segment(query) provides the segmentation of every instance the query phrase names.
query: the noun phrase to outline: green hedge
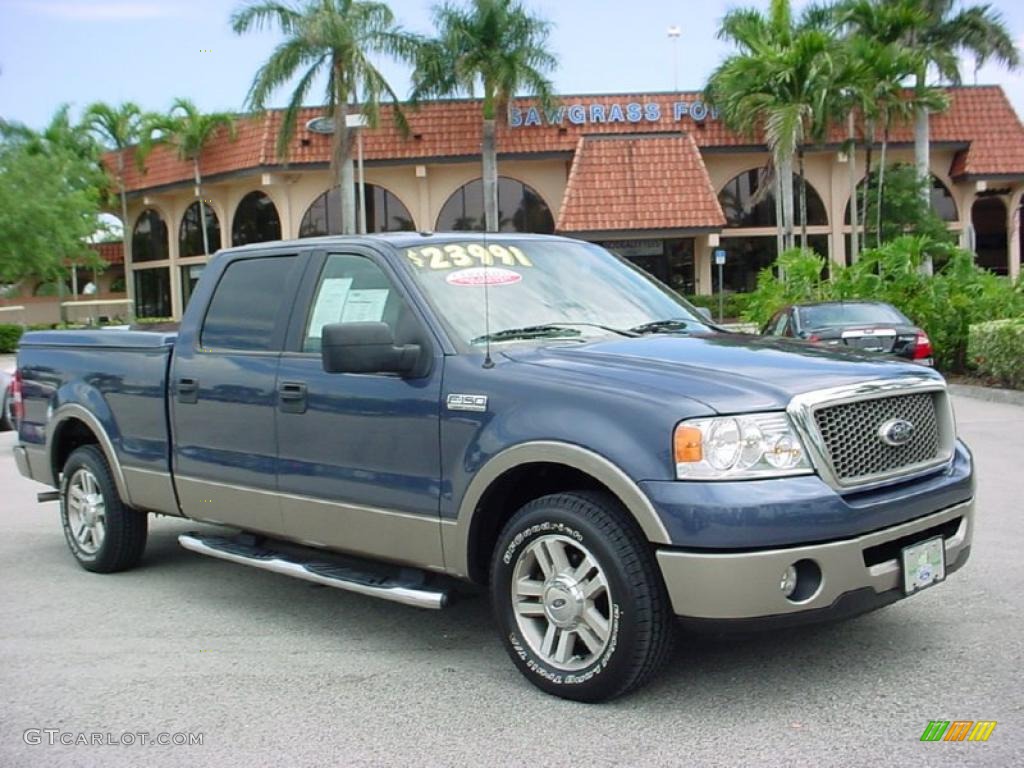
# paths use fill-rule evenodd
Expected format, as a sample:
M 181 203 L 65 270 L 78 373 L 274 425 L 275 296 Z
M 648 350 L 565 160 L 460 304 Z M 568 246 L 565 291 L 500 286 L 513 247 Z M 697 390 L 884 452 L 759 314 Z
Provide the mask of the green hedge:
M 22 326 L 14 324 L 0 324 L 0 353 L 11 353 L 16 351 L 18 344 L 23 332 Z
M 1020 317 L 970 325 L 968 340 L 968 363 L 981 375 L 992 379 L 1002 385 L 1018 389 L 1024 389 L 1024 317 Z
M 724 294 L 723 305 L 723 317 L 727 319 L 739 318 L 746 310 L 749 300 L 750 294 L 728 292 Z M 713 317 L 718 320 L 719 296 L 715 295 L 695 295 L 683 296 L 687 301 L 697 307 L 705 307 L 711 310 Z

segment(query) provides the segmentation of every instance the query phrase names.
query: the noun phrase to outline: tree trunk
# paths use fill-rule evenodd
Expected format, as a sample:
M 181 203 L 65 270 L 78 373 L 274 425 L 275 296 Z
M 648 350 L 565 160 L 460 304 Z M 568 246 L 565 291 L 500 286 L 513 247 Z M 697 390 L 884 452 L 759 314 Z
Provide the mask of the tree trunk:
M 868 234 L 869 230 L 868 223 L 868 201 L 869 197 L 872 167 L 874 135 L 874 128 L 872 123 L 868 131 L 868 135 L 866 141 L 866 158 L 865 177 L 862 192 L 862 206 L 861 210 L 864 216 L 863 231 L 863 235 L 865 247 L 868 241 Z
M 351 155 L 352 136 L 347 124 L 346 118 L 349 113 L 348 90 L 344 84 L 343 73 L 339 64 L 335 61 L 334 66 L 335 103 L 333 119 L 334 127 L 332 142 L 331 172 L 338 181 L 341 212 L 341 226 L 342 234 L 355 234 L 357 225 L 354 170 Z
M 784 226 L 782 208 L 782 199 L 781 176 L 778 167 L 773 164 L 773 180 L 775 204 L 777 247 L 777 255 L 782 253 L 785 248 L 784 243 Z
M 482 161 L 482 181 L 484 202 L 485 224 L 485 230 L 489 232 L 498 232 L 500 228 L 498 201 L 498 179 L 496 149 L 496 119 L 486 117 L 483 122 Z
M 201 179 L 198 157 L 193 159 L 194 165 L 194 174 L 196 189 L 196 193 L 198 197 L 200 210 L 200 224 L 202 235 L 204 254 L 207 258 L 210 255 L 207 229 L 205 204 L 202 196 Z
M 126 297 L 129 301 L 130 313 L 131 317 L 135 316 L 134 291 L 134 272 L 127 269 L 129 262 L 130 229 L 128 219 L 126 191 L 124 181 L 124 170 L 123 149 L 118 149 L 118 180 L 120 197 L 122 221 L 122 255 L 125 267 L 125 285 Z
M 792 156 L 787 154 L 780 163 L 782 195 L 782 205 L 784 228 L 784 246 L 787 251 L 795 246 L 794 227 L 794 217 L 793 204 L 794 198 Z
M 914 139 L 915 157 L 915 162 L 918 178 L 921 183 L 921 194 L 924 202 L 930 205 L 930 120 L 928 108 L 919 105 L 915 112 L 915 135 Z M 916 90 L 920 93 L 925 87 L 926 73 L 919 71 L 916 82 Z
M 853 110 L 848 113 L 848 136 L 849 140 L 848 161 L 849 196 L 851 233 L 849 263 L 854 263 L 859 259 L 858 205 L 857 196 L 856 141 L 855 118 Z
M 798 158 L 800 182 L 800 201 L 801 241 L 801 248 L 807 249 L 807 186 L 805 174 L 804 157 L 804 151 L 802 145 L 798 150 Z
M 882 209 L 884 193 L 884 178 L 886 166 L 886 156 L 889 133 L 888 117 L 886 119 L 883 131 L 883 139 L 881 148 L 878 177 L 878 184 L 876 202 L 876 247 L 880 247 L 882 243 L 882 222 L 883 216 Z

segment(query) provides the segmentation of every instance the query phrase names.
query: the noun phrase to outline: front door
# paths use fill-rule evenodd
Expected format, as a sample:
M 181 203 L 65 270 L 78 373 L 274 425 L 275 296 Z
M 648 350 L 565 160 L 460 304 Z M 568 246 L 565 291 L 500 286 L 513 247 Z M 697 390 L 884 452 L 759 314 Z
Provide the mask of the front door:
M 314 254 L 296 305 L 309 310 L 295 313 L 277 379 L 278 488 L 281 494 L 284 525 L 289 538 L 416 565 L 441 566 L 439 503 L 440 493 L 439 402 L 443 360 L 438 346 L 388 265 L 374 251 L 354 249 L 350 252 Z M 323 370 L 320 354 L 321 329 L 326 323 L 385 322 L 391 327 L 397 344 L 418 343 L 431 363 L 416 375 L 328 373 Z

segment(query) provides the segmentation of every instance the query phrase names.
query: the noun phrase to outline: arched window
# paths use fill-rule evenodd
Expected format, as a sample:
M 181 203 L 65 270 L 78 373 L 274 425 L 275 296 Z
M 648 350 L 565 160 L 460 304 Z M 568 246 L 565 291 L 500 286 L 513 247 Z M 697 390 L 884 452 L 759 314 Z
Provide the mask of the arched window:
M 550 234 L 554 232 L 554 220 L 549 207 L 533 188 L 517 180 L 499 176 L 498 187 L 499 231 Z M 483 231 L 485 227 L 482 180 L 478 179 L 464 185 L 453 193 L 441 210 L 436 225 L 436 231 Z
M 156 210 L 147 209 L 137 218 L 132 235 L 132 262 L 139 262 L 165 260 L 169 258 L 168 229 L 162 217 Z
M 204 245 L 202 232 L 200 228 L 200 203 L 196 201 L 189 205 L 181 221 L 179 232 L 179 257 L 186 257 L 204 254 Z M 218 218 L 211 205 L 205 203 L 202 207 L 205 211 L 207 239 L 210 253 L 215 253 L 221 246 L 221 233 Z
M 727 220 L 726 226 L 730 228 L 749 227 L 776 227 L 775 195 L 771 179 L 763 169 L 751 169 L 736 176 L 725 185 L 719 193 L 718 199 Z M 812 185 L 807 183 L 807 224 L 811 226 L 828 225 L 827 217 L 822 199 Z M 794 173 L 793 184 L 793 213 L 795 226 L 800 227 L 800 178 Z M 766 182 L 771 186 L 764 188 Z
M 414 231 L 414 224 L 410 212 L 400 199 L 383 187 L 366 183 L 365 190 L 367 232 Z M 338 187 L 334 187 L 317 198 L 306 211 L 300 224 L 299 238 L 337 234 L 342 233 L 341 220 L 341 201 Z M 356 194 L 358 204 L 358 190 Z
M 932 174 L 932 188 L 930 192 L 931 208 L 943 220 L 947 222 L 957 222 L 959 218 L 957 207 L 950 190 L 940 179 Z M 861 179 L 857 187 L 858 211 L 862 213 L 863 206 L 861 203 L 865 179 Z M 851 222 L 850 202 L 848 201 L 845 210 L 844 223 L 848 226 Z M 863 217 L 862 214 L 859 218 L 859 223 L 863 226 Z
M 281 228 L 279 216 L 274 204 L 268 196 L 258 190 L 249 193 L 241 200 L 235 213 L 232 224 L 232 243 L 235 246 L 281 239 Z

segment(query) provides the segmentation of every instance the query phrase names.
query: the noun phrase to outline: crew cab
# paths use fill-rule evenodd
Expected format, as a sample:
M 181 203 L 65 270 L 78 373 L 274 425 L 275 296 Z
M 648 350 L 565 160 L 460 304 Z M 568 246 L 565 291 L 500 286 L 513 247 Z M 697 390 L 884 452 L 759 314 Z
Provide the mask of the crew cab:
M 176 332 L 96 331 L 31 332 L 22 337 L 15 376 L 16 460 L 22 474 L 56 489 L 39 495 L 59 500 L 62 529 L 74 558 L 88 571 L 109 572 L 131 568 L 144 556 L 149 512 L 220 525 L 179 536 L 189 551 L 424 608 L 443 608 L 466 581 L 488 590 L 502 642 L 524 676 L 545 692 L 592 702 L 623 694 L 647 681 L 668 658 L 679 619 L 715 630 L 801 623 L 861 614 L 938 584 L 968 560 L 975 489 L 971 454 L 957 436 L 947 387 L 939 373 L 905 361 L 720 330 L 672 291 L 622 259 L 591 243 L 547 236 L 407 233 L 266 243 L 220 251 L 204 271 Z

